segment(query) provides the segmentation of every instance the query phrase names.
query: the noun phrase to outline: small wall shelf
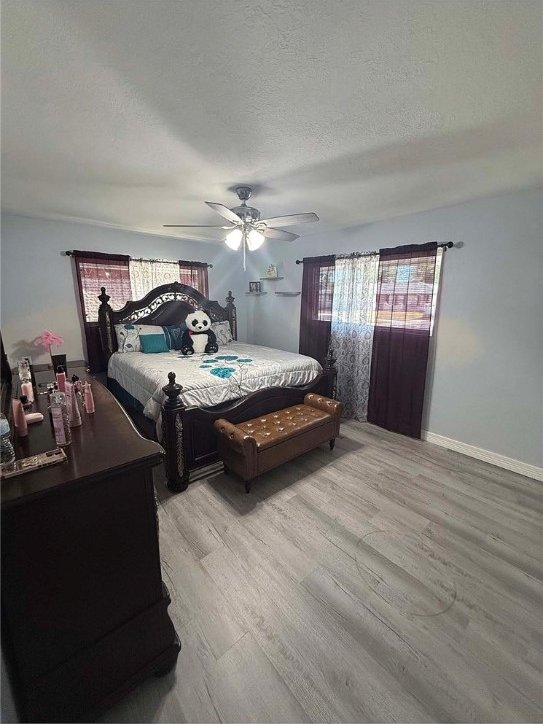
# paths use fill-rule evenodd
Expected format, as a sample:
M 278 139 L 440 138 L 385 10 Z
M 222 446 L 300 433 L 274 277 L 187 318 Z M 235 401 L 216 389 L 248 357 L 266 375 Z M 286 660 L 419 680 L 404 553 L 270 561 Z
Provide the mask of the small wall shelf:
M 251 296 L 259 296 L 267 294 L 267 292 L 245 292 L 246 295 Z
M 276 277 L 262 277 L 261 276 L 260 281 L 275 281 L 284 279 L 284 277 L 278 276 Z
M 297 291 L 296 292 L 284 291 L 277 291 L 276 290 L 275 295 L 280 296 L 292 297 L 297 296 L 301 294 L 301 292 Z

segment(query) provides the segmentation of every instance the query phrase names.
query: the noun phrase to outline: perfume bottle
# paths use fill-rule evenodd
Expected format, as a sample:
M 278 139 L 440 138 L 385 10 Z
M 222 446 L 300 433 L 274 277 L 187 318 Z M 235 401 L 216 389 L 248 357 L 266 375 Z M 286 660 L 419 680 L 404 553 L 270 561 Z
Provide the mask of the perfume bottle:
M 62 392 L 65 393 L 66 374 L 63 367 L 60 365 L 57 369 L 56 377 L 56 381 L 58 385 L 58 389 Z
M 95 412 L 95 405 L 92 391 L 90 383 L 86 382 L 84 384 L 84 403 L 85 409 L 88 414 Z
M 81 414 L 79 406 L 79 400 L 80 396 L 77 392 L 76 385 L 75 383 L 66 383 L 70 393 L 71 399 L 71 408 L 70 427 L 74 428 L 80 426 L 82 422 Z
M 70 445 L 71 441 L 71 431 L 69 427 L 65 393 L 56 390 L 51 396 L 50 411 L 56 444 L 61 447 Z

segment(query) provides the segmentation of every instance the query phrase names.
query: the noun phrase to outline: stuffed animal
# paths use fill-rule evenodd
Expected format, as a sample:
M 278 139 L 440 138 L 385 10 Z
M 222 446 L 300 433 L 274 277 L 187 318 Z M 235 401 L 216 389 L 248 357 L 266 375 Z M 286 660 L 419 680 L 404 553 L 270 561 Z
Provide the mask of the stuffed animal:
M 218 350 L 216 336 L 211 327 L 211 320 L 205 311 L 201 310 L 196 311 L 188 314 L 185 321 L 187 329 L 183 333 L 181 341 L 181 350 L 183 355 L 188 355 L 206 353 L 216 353 Z

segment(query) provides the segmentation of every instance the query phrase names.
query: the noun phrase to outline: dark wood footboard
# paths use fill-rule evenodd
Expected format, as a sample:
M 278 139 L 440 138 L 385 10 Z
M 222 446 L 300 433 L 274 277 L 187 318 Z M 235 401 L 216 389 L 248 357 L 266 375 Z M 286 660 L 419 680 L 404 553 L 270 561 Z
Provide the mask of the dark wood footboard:
M 312 392 L 335 398 L 337 373 L 333 351 L 330 349 L 323 368 L 323 373 L 307 385 L 296 387 L 274 387 L 262 389 L 234 402 L 206 408 L 184 406 L 180 397 L 182 386 L 176 383 L 174 372 L 168 375 L 169 383 L 163 389 L 167 397 L 162 410 L 163 445 L 166 451 L 166 468 L 168 488 L 173 492 L 179 492 L 186 489 L 195 472 L 218 461 L 217 442 L 216 433 L 213 426 L 217 419 L 223 418 L 233 423 L 237 423 L 270 413 L 289 406 L 302 403 L 306 394 Z

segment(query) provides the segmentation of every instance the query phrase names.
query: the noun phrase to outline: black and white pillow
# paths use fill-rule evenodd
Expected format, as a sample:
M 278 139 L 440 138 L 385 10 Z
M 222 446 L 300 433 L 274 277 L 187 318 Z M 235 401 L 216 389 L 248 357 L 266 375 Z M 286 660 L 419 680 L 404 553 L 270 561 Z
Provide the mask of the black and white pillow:
M 217 338 L 217 343 L 221 346 L 228 344 L 233 341 L 230 324 L 227 320 L 223 322 L 216 322 L 212 323 L 211 327 Z

